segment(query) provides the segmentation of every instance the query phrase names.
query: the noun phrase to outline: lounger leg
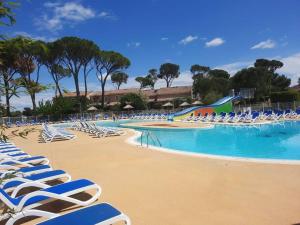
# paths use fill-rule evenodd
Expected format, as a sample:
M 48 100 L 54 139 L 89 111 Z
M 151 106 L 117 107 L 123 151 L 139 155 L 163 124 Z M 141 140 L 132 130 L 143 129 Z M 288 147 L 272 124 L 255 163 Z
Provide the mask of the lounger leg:
M 126 225 L 131 225 L 131 221 L 130 221 L 129 217 L 124 214 L 120 214 L 122 215 L 119 215 L 110 219 L 104 221 L 96 224 L 99 225 L 111 225 L 118 222 L 123 222 L 121 221 L 125 222 Z
M 44 211 L 36 210 L 26 210 L 22 212 L 19 212 L 15 214 L 7 221 L 6 225 L 14 225 L 15 222 L 22 218 L 31 216 L 44 217 L 49 218 L 53 218 L 59 216 L 58 214 L 53 213 Z

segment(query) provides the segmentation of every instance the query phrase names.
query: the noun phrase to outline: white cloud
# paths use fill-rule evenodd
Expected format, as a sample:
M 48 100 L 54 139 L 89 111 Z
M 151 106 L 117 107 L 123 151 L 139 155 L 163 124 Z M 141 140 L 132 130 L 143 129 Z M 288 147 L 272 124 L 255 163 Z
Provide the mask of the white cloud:
M 252 64 L 253 66 L 254 61 L 246 61 L 242 62 L 236 62 L 223 65 L 218 66 L 213 69 L 221 69 L 227 71 L 229 74 L 233 75 L 240 70 L 244 68 L 247 68 L 251 66 Z
M 291 81 L 292 85 L 296 85 L 300 76 L 300 52 L 293 55 L 286 57 L 281 58 L 279 59 L 284 65 L 280 70 L 279 68 L 278 72 L 283 74 L 291 78 Z
M 208 47 L 216 47 L 221 45 L 225 43 L 225 42 L 226 41 L 221 38 L 216 38 L 212 39 L 212 40 L 205 43 L 205 46 Z
M 56 40 L 58 38 L 53 37 L 49 37 L 34 35 L 30 34 L 26 32 L 20 31 L 16 32 L 14 32 L 14 35 L 17 36 L 22 36 L 30 38 L 36 40 L 41 40 L 47 42 L 51 42 Z
M 127 43 L 127 47 L 132 47 L 137 48 L 141 46 L 141 43 L 139 42 L 129 42 L 131 43 Z
M 275 59 L 281 61 L 285 65 L 281 68 L 276 71 L 280 74 L 286 75 L 289 78 L 291 79 L 291 84 L 293 85 L 297 84 L 298 80 L 300 76 L 300 52 L 297 53 L 289 56 L 283 57 L 274 57 L 269 59 Z M 251 60 L 253 61 L 240 61 L 228 64 L 218 66 L 215 68 L 222 69 L 223 69 L 227 71 L 232 75 L 233 75 L 238 71 L 243 68 L 246 68 L 254 65 L 255 60 Z
M 99 17 L 108 17 L 110 14 L 107 12 L 104 11 L 99 13 Z
M 48 8 L 56 7 L 62 4 L 58 2 L 46 2 L 45 1 L 44 6 Z
M 198 36 L 194 36 L 190 35 L 186 37 L 179 41 L 179 44 L 186 45 L 192 42 L 197 40 L 198 38 Z
M 163 37 L 162 36 L 161 41 L 167 41 L 168 39 L 168 37 Z
M 266 41 L 262 41 L 255 45 L 250 48 L 253 49 L 271 49 L 275 47 L 276 45 L 275 41 L 271 40 L 272 39 L 267 39 Z
M 75 2 L 67 2 L 63 4 L 58 2 L 46 2 L 44 5 L 50 12 L 51 15 L 45 14 L 35 20 L 35 25 L 42 29 L 53 31 L 61 30 L 66 24 L 72 25 L 91 19 L 98 17 L 102 17 L 103 18 L 111 15 L 106 12 L 102 12 L 98 15 L 92 8 L 83 6 L 82 4 Z
M 103 11 L 99 13 L 98 16 L 99 17 L 105 19 L 117 19 L 115 15 L 109 12 Z

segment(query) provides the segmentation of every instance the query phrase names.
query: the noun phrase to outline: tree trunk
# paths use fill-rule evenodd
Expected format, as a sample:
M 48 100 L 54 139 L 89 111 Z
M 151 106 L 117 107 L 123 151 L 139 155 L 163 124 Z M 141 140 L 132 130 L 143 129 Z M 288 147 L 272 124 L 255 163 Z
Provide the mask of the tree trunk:
M 10 99 L 8 91 L 7 90 L 5 94 L 6 100 L 6 113 L 9 118 L 10 115 Z
M 87 77 L 88 76 L 84 75 L 84 79 L 85 91 L 85 98 L 87 95 Z
M 101 85 L 102 92 L 101 97 L 101 104 L 103 110 L 104 108 L 104 102 L 105 98 L 104 100 L 105 96 L 105 83 L 104 81 Z
M 31 94 L 30 95 L 32 101 L 33 109 L 34 115 L 36 111 L 36 104 L 35 97 L 36 97 L 35 93 Z
M 79 100 L 80 97 L 80 93 L 79 84 L 78 77 L 78 73 L 74 74 L 73 75 L 74 80 L 76 91 L 76 95 Z
M 167 87 L 168 89 L 170 85 L 170 81 L 166 79 Z
M 57 89 L 60 97 L 64 97 L 63 96 L 62 92 L 58 84 L 57 85 Z
M 6 110 L 7 116 L 10 116 L 10 104 L 9 89 L 9 84 L 7 80 L 4 80 L 5 90 L 6 106 Z

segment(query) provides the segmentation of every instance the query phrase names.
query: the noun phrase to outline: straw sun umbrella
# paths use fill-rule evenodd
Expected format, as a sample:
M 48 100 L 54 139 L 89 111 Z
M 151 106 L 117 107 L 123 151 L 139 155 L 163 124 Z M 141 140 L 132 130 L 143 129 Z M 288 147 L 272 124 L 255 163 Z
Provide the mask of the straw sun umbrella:
M 98 109 L 96 107 L 92 106 L 88 108 L 87 111 L 97 111 Z
M 191 105 L 187 102 L 182 102 L 184 103 L 180 104 L 180 107 L 186 107 Z
M 192 103 L 194 105 L 200 105 L 204 104 L 200 101 L 198 100 Z
M 127 104 L 127 105 L 122 108 L 124 109 L 126 109 L 131 110 L 129 109 L 134 109 L 134 107 L 129 104 Z
M 170 102 L 168 102 L 163 105 L 161 106 L 166 107 L 173 107 L 173 104 Z

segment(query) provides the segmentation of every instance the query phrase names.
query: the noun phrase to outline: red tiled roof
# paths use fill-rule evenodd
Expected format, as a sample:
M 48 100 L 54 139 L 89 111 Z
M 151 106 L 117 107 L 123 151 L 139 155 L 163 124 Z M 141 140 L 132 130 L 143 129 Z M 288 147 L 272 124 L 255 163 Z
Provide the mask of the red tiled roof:
M 118 95 L 122 95 L 130 93 L 137 93 L 141 92 L 147 96 L 148 97 L 153 97 L 163 95 L 173 95 L 188 94 L 192 92 L 192 86 L 180 86 L 176 87 L 173 87 L 156 89 L 152 90 L 153 89 L 145 89 L 131 88 L 127 89 L 111 90 L 105 91 L 105 96 Z M 87 97 L 96 96 L 101 96 L 101 91 L 95 91 L 93 92 L 88 92 L 88 93 Z M 73 92 L 68 92 L 70 93 L 65 93 L 64 96 L 69 97 L 75 97 L 77 93 Z M 81 92 L 82 97 L 84 94 L 84 92 Z
M 300 85 L 299 84 L 297 85 L 290 87 L 295 90 L 300 91 Z
M 62 96 L 67 97 L 76 97 L 76 95 L 77 97 L 76 92 L 67 92 L 62 94 L 64 95 Z M 80 92 L 80 96 L 84 96 L 85 94 L 85 92 Z M 88 95 L 92 92 L 87 92 L 87 96 Z

